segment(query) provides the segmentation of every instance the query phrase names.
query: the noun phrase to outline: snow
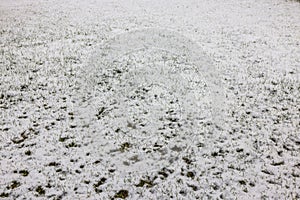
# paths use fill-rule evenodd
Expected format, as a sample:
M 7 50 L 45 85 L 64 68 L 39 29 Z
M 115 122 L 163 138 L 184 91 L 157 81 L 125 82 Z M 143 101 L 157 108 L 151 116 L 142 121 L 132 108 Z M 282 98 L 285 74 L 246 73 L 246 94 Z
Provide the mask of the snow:
M 1 115 L 0 128 L 0 197 L 10 199 L 112 199 L 117 198 L 140 199 L 300 199 L 300 67 L 300 4 L 295 1 L 272 0 L 186 1 L 125 0 L 121 1 L 103 0 L 71 1 L 41 0 L 12 1 L 2 0 L 0 4 L 0 111 Z

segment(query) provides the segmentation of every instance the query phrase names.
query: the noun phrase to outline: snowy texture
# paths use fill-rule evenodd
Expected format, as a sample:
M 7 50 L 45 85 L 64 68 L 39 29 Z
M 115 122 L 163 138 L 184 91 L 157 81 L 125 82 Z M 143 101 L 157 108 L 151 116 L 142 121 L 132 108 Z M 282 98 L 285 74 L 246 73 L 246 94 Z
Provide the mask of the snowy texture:
M 0 198 L 19 199 L 218 199 L 300 199 L 300 3 L 293 1 L 273 0 L 249 1 L 245 0 L 213 1 L 113 1 L 109 0 L 61 1 L 4 0 L 0 2 L 0 117 Z

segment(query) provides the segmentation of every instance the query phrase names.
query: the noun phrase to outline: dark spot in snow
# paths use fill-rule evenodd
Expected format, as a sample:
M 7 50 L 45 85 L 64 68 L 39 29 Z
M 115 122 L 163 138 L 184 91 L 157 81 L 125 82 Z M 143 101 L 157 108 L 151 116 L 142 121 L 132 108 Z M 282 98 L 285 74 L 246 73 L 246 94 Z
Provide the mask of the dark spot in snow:
M 29 150 L 27 150 L 26 152 L 25 150 L 25 155 L 29 156 L 33 153 Z
M 102 193 L 104 191 L 102 189 L 96 188 L 95 187 L 95 192 L 98 193 Z
M 104 177 L 102 177 L 98 182 L 93 185 L 95 189 L 96 188 L 99 187 L 99 186 L 104 184 L 105 183 L 107 179 Z
M 198 189 L 198 187 L 194 185 L 188 184 L 186 185 L 191 188 L 195 191 L 199 190 Z
M 170 149 L 173 151 L 179 152 L 182 151 L 182 148 L 175 145 L 175 146 Z
M 7 189 L 14 189 L 20 186 L 21 184 L 21 183 L 15 180 L 14 179 L 8 187 L 7 185 Z
M 274 175 L 274 173 L 266 169 L 264 169 L 260 171 L 262 172 L 269 175 Z
M 20 170 L 19 173 L 23 176 L 28 176 L 29 172 L 26 170 Z
M 296 178 L 299 178 L 300 177 L 300 173 L 292 172 L 292 174 L 291 175 Z
M 195 177 L 195 173 L 191 171 L 187 172 L 187 175 L 186 176 L 193 179 Z
M 126 142 L 122 144 L 121 145 L 121 146 L 119 150 L 122 152 L 124 152 L 129 149 L 132 145 L 130 143 Z
M 45 195 L 45 191 L 42 186 L 38 186 L 35 191 L 41 196 Z
M 55 162 L 51 162 L 47 165 L 50 166 L 54 166 L 55 167 L 60 165 L 60 163 Z
M 60 137 L 59 140 L 59 142 L 65 142 L 67 139 L 71 139 L 68 137 Z
M 159 170 L 158 174 L 164 176 L 162 177 L 167 178 L 168 176 L 168 174 L 166 172 L 160 171 Z
M 2 192 L 0 195 L 1 198 L 5 198 L 9 197 L 10 194 L 8 193 Z
M 255 184 L 254 182 L 250 182 L 249 184 L 252 188 L 253 186 L 254 188 Z
M 149 180 L 145 180 L 141 179 L 139 183 L 134 186 L 138 187 L 142 187 L 147 186 L 145 187 L 149 188 L 154 186 L 154 183 L 153 182 Z
M 238 182 L 242 185 L 246 185 L 246 181 L 244 180 L 239 180 Z
M 97 160 L 93 163 L 95 164 L 99 164 L 101 161 L 102 160 Z
M 70 148 L 79 147 L 81 146 L 77 144 L 73 141 L 67 145 L 66 144 L 66 148 Z
M 127 190 L 121 190 L 117 192 L 114 196 L 114 198 L 118 198 L 125 199 L 128 197 L 129 193 Z
M 71 123 L 70 128 L 76 128 L 78 126 L 74 124 L 72 124 Z
M 272 162 L 271 165 L 276 166 L 284 165 L 284 161 L 280 161 L 276 162 Z
M 186 162 L 184 163 L 191 164 L 192 162 L 192 160 L 188 159 L 190 158 L 185 157 L 181 158 Z
M 213 152 L 212 151 L 211 156 L 215 157 L 218 156 L 218 152 Z

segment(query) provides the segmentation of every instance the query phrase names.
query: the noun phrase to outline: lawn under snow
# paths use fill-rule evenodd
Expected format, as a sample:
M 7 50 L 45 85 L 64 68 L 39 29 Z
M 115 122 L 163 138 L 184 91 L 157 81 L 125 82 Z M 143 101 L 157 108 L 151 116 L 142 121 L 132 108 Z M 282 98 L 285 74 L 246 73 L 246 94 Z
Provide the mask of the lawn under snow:
M 67 0 L 30 0 L 16 1 L 1 0 L 0 5 L 0 99 L 0 198 L 15 199 L 216 199 L 300 199 L 300 3 L 295 1 L 273 0 L 230 0 L 226 1 L 210 0 L 159 1 L 155 0 L 126 0 L 122 1 L 102 0 L 71 1 Z

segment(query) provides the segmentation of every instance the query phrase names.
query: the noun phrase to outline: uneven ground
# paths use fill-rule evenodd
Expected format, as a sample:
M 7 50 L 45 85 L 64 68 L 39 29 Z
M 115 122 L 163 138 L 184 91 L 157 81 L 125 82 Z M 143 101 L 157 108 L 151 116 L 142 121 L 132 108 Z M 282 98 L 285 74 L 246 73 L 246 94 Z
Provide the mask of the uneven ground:
M 112 1 L 108 0 L 68 1 L 1 0 L 0 5 L 0 111 L 1 115 L 0 126 L 0 198 L 15 199 L 112 199 L 116 198 L 139 199 L 300 199 L 300 4 L 295 1 L 272 0 L 242 1 L 231 0 L 227 1 L 212 0 L 196 1 Z M 224 96 L 218 96 L 216 92 L 221 92 Z

